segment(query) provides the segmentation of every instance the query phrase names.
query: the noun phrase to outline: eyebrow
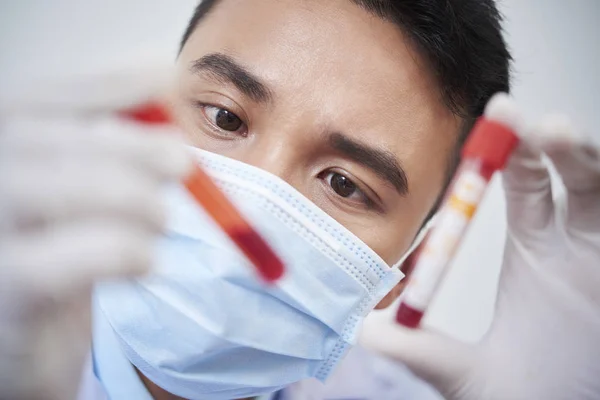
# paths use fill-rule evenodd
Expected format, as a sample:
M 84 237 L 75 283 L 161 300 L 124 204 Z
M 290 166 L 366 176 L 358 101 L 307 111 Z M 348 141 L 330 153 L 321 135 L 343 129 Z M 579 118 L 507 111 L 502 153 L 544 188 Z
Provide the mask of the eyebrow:
M 400 195 L 405 196 L 409 193 L 408 181 L 406 173 L 395 157 L 393 153 L 385 150 L 378 149 L 354 140 L 340 133 L 332 133 L 329 137 L 328 141 L 330 146 L 352 160 L 363 165 L 385 180 L 392 184 Z
M 192 62 L 190 66 L 190 71 L 195 74 L 200 75 L 204 73 L 208 73 L 214 78 L 222 82 L 232 84 L 241 92 L 255 102 L 264 103 L 270 102 L 273 96 L 266 84 L 229 56 L 221 53 L 212 53 Z

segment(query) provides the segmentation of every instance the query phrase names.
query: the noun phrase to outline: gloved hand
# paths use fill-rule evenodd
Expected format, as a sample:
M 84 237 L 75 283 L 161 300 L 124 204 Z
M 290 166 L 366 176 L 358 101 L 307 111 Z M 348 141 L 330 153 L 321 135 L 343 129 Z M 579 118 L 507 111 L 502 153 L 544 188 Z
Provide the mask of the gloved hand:
M 92 284 L 98 279 L 143 273 L 149 267 L 154 241 L 163 226 L 163 209 L 160 192 L 163 183 L 181 178 L 191 164 L 185 149 L 173 134 L 166 134 L 167 128 L 143 127 L 117 117 L 114 111 L 147 100 L 161 88 L 156 84 L 162 77 L 134 70 L 129 77 L 124 71 L 118 80 L 113 76 L 96 76 L 64 90 L 59 86 L 50 88 L 62 100 L 54 103 L 51 94 L 0 105 L 0 399 L 74 399 L 78 387 L 83 363 L 90 346 L 90 297 Z M 144 75 L 147 79 L 144 86 L 139 80 Z
M 508 232 L 494 318 L 490 329 L 479 344 L 466 344 L 426 330 L 409 330 L 395 324 L 389 316 L 380 316 L 364 328 L 362 344 L 406 364 L 416 374 L 432 384 L 449 400 L 511 400 L 524 399 L 567 400 L 600 399 L 600 149 L 577 135 L 567 119 L 559 117 L 547 117 L 537 127 L 522 133 L 523 141 L 512 157 L 503 175 L 507 202 Z M 541 157 L 543 151 L 552 162 L 564 184 L 562 195 L 553 198 L 550 175 Z

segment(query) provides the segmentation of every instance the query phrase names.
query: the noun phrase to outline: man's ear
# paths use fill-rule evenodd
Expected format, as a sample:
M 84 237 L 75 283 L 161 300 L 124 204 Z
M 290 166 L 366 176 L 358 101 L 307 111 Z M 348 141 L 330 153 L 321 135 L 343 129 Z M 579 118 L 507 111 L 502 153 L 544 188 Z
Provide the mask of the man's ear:
M 406 285 L 414 267 L 417 257 L 422 247 L 420 244 L 405 260 L 400 267 L 400 270 L 405 274 L 405 278 L 400 281 L 377 305 L 374 309 L 384 309 L 390 306 L 400 295 L 403 291 Z

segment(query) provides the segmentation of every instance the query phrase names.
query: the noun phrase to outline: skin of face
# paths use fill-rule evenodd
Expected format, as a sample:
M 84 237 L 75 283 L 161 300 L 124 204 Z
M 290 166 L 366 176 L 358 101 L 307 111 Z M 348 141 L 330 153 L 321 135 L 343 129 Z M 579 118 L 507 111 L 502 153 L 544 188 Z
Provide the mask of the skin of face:
M 447 172 L 449 158 L 461 123 L 443 104 L 433 75 L 398 27 L 366 11 L 348 0 L 221 0 L 199 24 L 182 50 L 177 62 L 178 72 L 173 104 L 177 118 L 194 146 L 256 166 L 282 178 L 362 240 L 390 264 L 395 263 L 408 248 L 439 195 Z M 398 294 L 397 290 L 381 304 L 386 305 Z

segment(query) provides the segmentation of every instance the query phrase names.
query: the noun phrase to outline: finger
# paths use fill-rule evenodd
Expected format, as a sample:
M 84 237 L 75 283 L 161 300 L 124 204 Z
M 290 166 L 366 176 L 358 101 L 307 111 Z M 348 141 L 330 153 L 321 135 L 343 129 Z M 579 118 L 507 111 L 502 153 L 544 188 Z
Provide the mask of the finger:
M 503 183 L 507 204 L 507 217 L 509 229 L 521 236 L 539 231 L 547 227 L 554 217 L 554 205 L 552 199 L 551 179 L 547 168 L 542 159 L 542 154 L 527 143 L 521 142 L 512 155 L 503 173 Z
M 0 250 L 0 267 L 3 282 L 13 282 L 12 290 L 24 290 L 43 296 L 63 297 L 90 285 L 97 280 L 118 277 L 128 277 L 146 272 L 150 265 L 156 235 L 143 229 L 118 222 L 86 223 L 57 227 L 41 234 L 18 237 L 3 241 Z
M 593 145 L 583 137 L 577 134 L 568 118 L 558 115 L 552 115 L 544 118 L 532 132 L 532 141 L 548 155 L 560 176 L 567 191 L 567 229 L 577 229 L 587 231 L 597 229 L 600 224 L 600 149 Z
M 0 168 L 0 220 L 3 221 L 0 232 L 6 232 L 14 229 L 23 230 L 38 229 L 49 224 L 95 218 L 119 219 L 142 225 L 157 232 L 163 228 L 165 217 L 164 207 L 161 195 L 161 184 L 136 170 L 115 165 L 101 166 L 90 165 L 89 161 L 81 160 L 81 165 L 28 165 L 13 172 Z
M 550 181 L 547 169 L 542 162 L 541 153 L 522 141 L 513 153 L 503 173 L 503 181 L 507 203 L 507 215 L 510 229 L 522 234 L 528 231 L 535 231 L 547 225 L 553 214 Z M 509 128 L 522 139 L 524 131 L 524 122 L 515 102 L 506 94 L 498 93 L 492 97 L 486 106 L 484 114 L 487 119 L 495 121 Z
M 141 125 L 115 117 L 110 117 L 91 120 L 87 119 L 30 118 L 13 119 L 3 124 L 0 140 L 0 160 L 26 160 L 35 159 L 41 162 L 54 159 L 75 158 L 82 158 L 100 163 L 112 162 L 135 166 L 162 179 L 175 179 L 183 177 L 191 167 L 191 156 L 180 138 L 177 130 L 171 127 L 158 127 Z
M 365 320 L 359 341 L 361 345 L 365 347 L 404 364 L 416 375 L 433 385 L 444 395 L 457 392 L 461 383 L 475 364 L 475 348 L 471 346 L 429 331 L 404 328 L 393 322 L 393 317 L 385 313 L 371 315 Z

